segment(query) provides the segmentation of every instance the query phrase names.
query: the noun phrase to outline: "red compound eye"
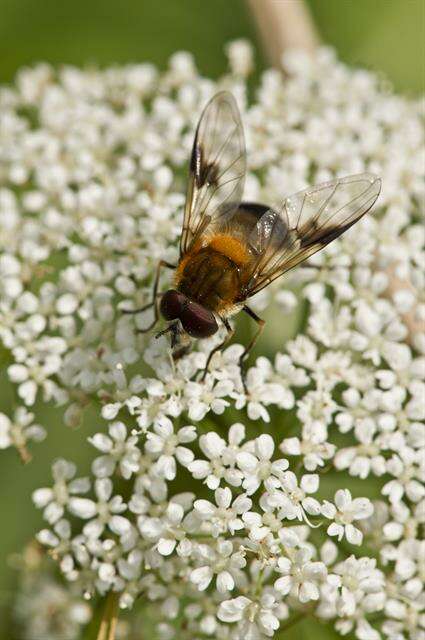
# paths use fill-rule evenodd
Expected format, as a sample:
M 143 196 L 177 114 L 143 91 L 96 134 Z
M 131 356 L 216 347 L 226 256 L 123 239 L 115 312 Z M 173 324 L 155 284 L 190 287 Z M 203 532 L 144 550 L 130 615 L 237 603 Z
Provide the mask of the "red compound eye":
M 215 318 L 212 312 L 199 304 L 189 301 L 182 310 L 180 317 L 183 327 L 190 336 L 196 338 L 206 338 L 214 334 L 219 329 Z
M 167 320 L 173 320 L 179 318 L 184 307 L 187 303 L 187 298 L 181 293 L 175 290 L 168 290 L 162 297 L 160 305 L 160 310 L 163 317 Z

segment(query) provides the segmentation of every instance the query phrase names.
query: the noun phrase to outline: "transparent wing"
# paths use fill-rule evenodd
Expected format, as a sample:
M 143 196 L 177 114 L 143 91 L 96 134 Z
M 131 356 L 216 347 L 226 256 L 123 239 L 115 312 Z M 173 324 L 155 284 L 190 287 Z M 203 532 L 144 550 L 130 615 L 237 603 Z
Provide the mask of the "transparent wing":
M 338 179 L 311 187 L 287 198 L 279 210 L 270 209 L 262 215 L 249 235 L 248 243 L 255 258 L 251 264 L 244 289 L 246 297 L 252 296 L 282 274 L 294 267 L 341 235 L 363 216 L 374 204 L 380 192 L 381 182 L 379 178 L 371 174 L 364 173 Z
M 243 193 L 246 165 L 245 141 L 239 111 L 233 96 L 230 92 L 220 92 L 215 95 L 205 107 L 197 127 L 190 163 L 190 171 L 180 248 L 180 254 L 186 253 L 196 238 L 202 234 L 212 220 L 216 220 L 230 214 L 237 209 Z

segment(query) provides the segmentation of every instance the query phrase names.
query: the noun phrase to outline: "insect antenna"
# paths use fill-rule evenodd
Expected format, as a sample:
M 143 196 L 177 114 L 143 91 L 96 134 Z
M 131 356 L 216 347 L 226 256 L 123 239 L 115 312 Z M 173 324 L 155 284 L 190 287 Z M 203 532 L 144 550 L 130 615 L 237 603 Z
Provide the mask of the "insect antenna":
M 171 332 L 174 334 L 178 332 L 178 320 L 174 322 L 170 323 L 167 328 L 161 331 L 155 335 L 156 340 L 157 339 L 162 336 L 166 334 Z

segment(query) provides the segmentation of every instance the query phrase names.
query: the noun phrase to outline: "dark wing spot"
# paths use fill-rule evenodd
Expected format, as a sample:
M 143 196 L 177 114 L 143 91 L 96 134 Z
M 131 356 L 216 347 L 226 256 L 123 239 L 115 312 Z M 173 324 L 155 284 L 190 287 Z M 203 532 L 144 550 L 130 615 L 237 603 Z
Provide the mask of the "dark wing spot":
M 270 210 L 270 207 L 262 204 L 249 202 L 242 202 L 239 206 L 238 211 L 243 215 L 247 216 L 251 215 L 254 219 L 259 220 L 266 212 Z M 237 215 L 237 212 L 234 214 Z
M 324 228 L 317 225 L 317 223 L 307 223 L 305 232 L 301 227 L 298 232 L 300 239 L 300 247 L 305 248 L 318 243 L 324 246 L 341 235 L 352 226 L 355 221 L 352 221 L 344 225 L 324 227 Z
M 218 182 L 220 169 L 219 165 L 213 163 L 205 165 L 204 171 L 202 177 L 202 184 L 206 184 L 209 186 L 217 186 Z
M 220 169 L 219 165 L 213 162 L 209 163 L 205 163 L 203 149 L 201 144 L 198 144 L 194 147 L 191 159 L 191 171 L 194 176 L 197 188 L 199 189 L 206 184 L 209 186 L 217 186 L 218 182 Z
M 190 164 L 190 171 L 193 175 L 195 179 L 196 184 L 198 185 L 198 180 L 197 178 L 199 174 L 200 168 L 202 161 L 202 149 L 200 145 L 195 143 L 193 147 Z

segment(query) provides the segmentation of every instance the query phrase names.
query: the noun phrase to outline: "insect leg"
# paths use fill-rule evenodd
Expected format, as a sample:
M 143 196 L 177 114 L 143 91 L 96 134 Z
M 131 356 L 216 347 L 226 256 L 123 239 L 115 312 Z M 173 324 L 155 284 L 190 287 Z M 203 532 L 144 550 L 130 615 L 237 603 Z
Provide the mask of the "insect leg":
M 254 346 L 257 340 L 261 334 L 264 328 L 265 324 L 265 320 L 261 319 L 255 312 L 245 305 L 242 310 L 250 316 L 257 323 L 258 327 L 256 332 L 240 357 L 239 359 L 239 363 L 241 374 L 242 382 L 244 387 L 245 393 L 247 393 L 246 380 L 246 373 L 244 365 L 244 362 L 248 355 L 250 351 Z
M 154 319 L 152 323 L 146 328 L 138 331 L 141 332 L 149 332 L 156 323 L 158 319 L 159 314 L 158 297 L 159 297 L 158 290 L 160 274 L 162 267 L 166 267 L 171 269 L 175 269 L 176 267 L 170 263 L 164 260 L 160 260 L 157 265 L 153 288 L 152 301 L 146 305 L 140 308 L 128 310 L 124 309 L 121 311 L 126 314 L 136 314 L 145 311 L 154 305 Z
M 189 342 L 188 344 L 180 345 L 177 348 L 173 350 L 172 355 L 172 360 L 174 363 L 180 359 L 184 356 L 189 352 L 191 348 L 191 344 Z
M 222 349 L 230 340 L 234 334 L 234 330 L 226 318 L 221 318 L 222 321 L 227 330 L 227 333 L 223 341 L 211 350 L 207 359 L 206 365 L 200 380 L 203 381 L 205 378 L 208 371 L 209 365 L 214 354 L 218 351 Z

